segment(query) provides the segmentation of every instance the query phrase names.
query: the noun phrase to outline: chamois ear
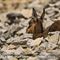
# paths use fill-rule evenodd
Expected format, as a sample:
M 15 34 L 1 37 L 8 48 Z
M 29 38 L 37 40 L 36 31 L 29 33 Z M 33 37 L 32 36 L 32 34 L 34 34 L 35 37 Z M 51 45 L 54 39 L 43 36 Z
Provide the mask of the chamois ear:
M 45 9 L 49 7 L 48 3 L 46 6 L 44 6 L 42 14 L 40 18 L 40 21 L 41 19 L 43 23 L 43 19 L 45 15 Z
M 42 22 L 45 15 L 45 9 L 49 7 L 48 3 L 45 7 L 44 5 L 42 16 L 41 14 L 40 20 L 42 20 Z
M 33 7 L 32 12 L 32 14 L 33 18 L 37 18 L 37 14 L 35 9 Z
M 43 12 L 40 18 L 42 21 L 45 15 L 45 6 L 43 9 Z

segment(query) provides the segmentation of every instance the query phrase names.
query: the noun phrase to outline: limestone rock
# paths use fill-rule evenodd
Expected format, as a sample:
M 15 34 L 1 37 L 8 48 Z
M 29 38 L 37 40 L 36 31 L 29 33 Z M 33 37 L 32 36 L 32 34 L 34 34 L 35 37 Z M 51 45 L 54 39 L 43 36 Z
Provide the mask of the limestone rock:
M 9 56 L 8 57 L 7 56 L 8 60 L 19 60 L 15 57 Z
M 52 35 L 47 37 L 48 39 L 46 40 L 52 43 L 57 44 L 58 42 L 59 33 L 57 31 L 56 33 Z
M 39 60 L 38 57 L 30 57 L 26 60 Z
M 38 38 L 34 40 L 33 40 L 30 42 L 29 43 L 30 46 L 40 46 L 38 45 L 42 42 L 43 38 Z
M 23 53 L 24 50 L 20 45 L 14 52 L 15 55 L 19 55 Z

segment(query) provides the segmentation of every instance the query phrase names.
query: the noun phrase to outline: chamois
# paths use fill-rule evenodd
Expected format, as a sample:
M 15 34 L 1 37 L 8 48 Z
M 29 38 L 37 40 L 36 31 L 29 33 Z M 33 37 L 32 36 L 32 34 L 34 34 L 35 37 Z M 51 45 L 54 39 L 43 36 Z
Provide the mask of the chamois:
M 45 8 L 43 8 L 43 12 L 40 18 L 39 19 L 35 9 L 33 7 L 32 17 L 30 21 L 29 20 L 29 25 L 27 29 L 26 30 L 27 33 L 32 33 L 33 35 L 33 39 L 35 39 L 39 37 L 44 37 L 45 38 L 48 34 L 48 32 L 60 31 L 60 20 L 55 21 L 52 25 L 48 27 L 44 30 L 43 25 L 43 20 L 45 13 Z
M 35 9 L 33 7 L 32 17 L 30 21 L 29 22 L 29 26 L 26 31 L 28 33 L 32 33 L 33 35 L 33 39 L 40 37 L 42 37 L 43 29 L 43 23 L 42 25 L 44 14 L 45 16 L 45 9 L 43 9 L 43 12 L 40 18 L 39 19 Z

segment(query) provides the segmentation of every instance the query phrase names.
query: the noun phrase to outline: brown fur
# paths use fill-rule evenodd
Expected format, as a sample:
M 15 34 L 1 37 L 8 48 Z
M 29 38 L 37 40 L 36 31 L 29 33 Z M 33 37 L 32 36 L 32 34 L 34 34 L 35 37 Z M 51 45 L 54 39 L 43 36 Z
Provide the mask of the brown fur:
M 60 31 L 60 20 L 55 21 L 51 26 L 50 26 L 43 32 L 43 36 L 45 37 L 49 34 L 47 33 L 50 32 Z
M 37 17 L 37 14 L 34 8 L 33 9 L 33 15 L 32 13 L 33 17 L 30 21 L 29 24 L 29 26 L 26 31 L 29 33 L 32 33 L 33 35 L 33 39 L 35 39 L 39 37 L 43 37 L 41 36 L 46 37 L 48 34 L 48 32 L 59 31 L 60 31 L 60 20 L 56 21 L 50 26 L 45 30 L 43 30 L 43 26 L 42 22 L 43 24 L 43 20 L 45 13 L 45 9 L 44 7 L 43 12 L 40 18 Z

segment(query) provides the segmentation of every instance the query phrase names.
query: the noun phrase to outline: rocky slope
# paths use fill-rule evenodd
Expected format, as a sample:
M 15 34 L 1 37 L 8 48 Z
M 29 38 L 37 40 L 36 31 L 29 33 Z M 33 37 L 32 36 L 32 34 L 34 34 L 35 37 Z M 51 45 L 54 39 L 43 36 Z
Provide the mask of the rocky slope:
M 44 28 L 48 27 L 49 26 L 56 20 L 60 20 L 60 0 L 54 0 L 46 2 L 48 0 L 41 0 L 43 1 L 39 0 L 35 0 L 31 1 L 33 0 L 27 0 L 29 1 L 25 0 L 21 1 L 23 0 L 15 0 L 17 1 L 11 0 L 13 1 L 9 0 L 0 0 L 1 4 L 0 2 L 0 60 L 60 60 L 60 31 L 52 32 L 51 31 L 45 39 L 43 39 L 43 37 L 35 39 L 34 41 L 32 38 L 32 34 L 30 34 L 26 33 L 26 28 L 28 27 L 28 23 L 30 20 L 31 15 L 32 17 L 32 8 L 34 7 L 39 15 L 40 16 L 43 8 L 46 4 L 50 5 L 46 8 L 46 13 L 44 19 Z M 14 18 L 12 18 L 12 20 L 7 17 L 8 16 L 6 15 L 11 13 L 15 13 L 13 14 Z M 25 17 L 27 18 L 25 20 L 24 16 Z M 13 21 L 13 22 L 10 21 L 14 20 Z M 22 17 L 23 15 L 24 17 Z M 17 21 L 16 19 L 17 17 Z M 50 35 L 51 34 L 53 35 Z

